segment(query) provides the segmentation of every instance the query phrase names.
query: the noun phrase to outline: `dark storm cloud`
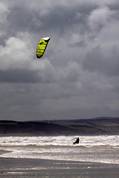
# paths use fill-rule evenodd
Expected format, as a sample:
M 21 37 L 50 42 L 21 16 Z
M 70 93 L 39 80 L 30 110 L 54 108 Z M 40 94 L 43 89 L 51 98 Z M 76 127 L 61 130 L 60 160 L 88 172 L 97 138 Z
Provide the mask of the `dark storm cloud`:
M 0 32 L 0 80 L 1 84 L 0 91 L 0 97 L 3 102 L 0 107 L 1 118 L 7 118 L 10 116 L 15 119 L 32 119 L 55 118 L 90 117 L 103 115 L 118 116 L 119 100 L 119 59 L 119 3 L 115 0 L 79 0 L 63 0 L 59 1 L 51 0 L 44 0 L 42 3 L 37 0 L 32 1 L 30 0 L 16 0 L 10 1 L 6 0 L 0 2 L 0 23 L 1 27 Z M 35 47 L 40 37 L 46 35 L 51 37 L 46 54 L 41 61 L 35 61 Z M 7 107 L 7 112 L 3 109 Z
M 9 28 L 9 32 L 11 32 L 11 34 L 16 34 L 16 32 L 27 31 L 31 30 L 30 29 L 35 31 L 37 26 L 37 22 L 36 25 L 33 21 L 34 18 L 36 14 L 33 10 L 33 12 L 28 10 L 27 8 L 23 6 L 19 7 L 15 6 L 16 7 L 12 7 L 10 10 L 12 11 L 9 14 L 8 18 Z
M 85 23 L 86 18 L 86 15 L 91 11 L 92 7 L 88 9 L 86 7 L 86 9 L 82 7 L 82 9 L 80 6 L 68 7 L 58 6 L 51 9 L 51 11 L 45 16 L 41 17 L 41 21 L 44 22 L 41 26 L 42 29 L 57 30 L 55 31 L 59 33 L 59 35 L 62 35 L 68 33 L 69 29 L 71 30 L 74 27 L 78 25 L 81 25 L 78 27 L 82 30 L 82 34 L 84 29 L 85 30 L 86 21 Z
M 101 47 L 96 47 L 98 48 L 91 49 L 93 50 L 88 53 L 86 61 L 84 61 L 84 68 L 91 71 L 91 72 L 95 71 L 108 75 L 106 76 L 111 76 L 115 75 L 119 76 L 119 55 L 118 51 L 119 51 L 115 46 L 115 49 L 112 49 L 112 51 L 110 55 L 110 51 L 108 51 L 109 55 L 105 56 L 104 52 L 99 48 Z
M 76 6 L 65 6 L 61 3 L 60 5 L 60 3 L 50 7 L 45 11 L 44 6 L 42 9 L 42 6 L 38 8 L 36 8 L 36 6 L 32 8 L 29 8 L 29 6 L 26 2 L 25 4 L 21 2 L 20 4 L 18 3 L 13 4 L 13 7 L 10 8 L 10 12 L 8 18 L 9 33 L 14 34 L 17 32 L 22 31 L 32 32 L 36 33 L 42 33 L 43 29 L 46 32 L 50 31 L 48 32 L 52 33 L 54 31 L 60 33 L 58 34 L 65 33 L 67 32 L 65 31 L 70 29 L 68 28 L 72 28 L 72 25 L 75 25 L 80 23 L 80 27 L 82 24 L 82 28 L 84 24 L 85 26 L 85 21 L 86 15 L 88 15 L 92 10 L 96 8 L 96 6 L 95 4 L 79 5 L 79 4 Z M 85 28 L 82 29 L 85 30 Z
M 7 17 L 8 21 L 8 25 L 9 31 L 7 32 L 11 35 L 14 35 L 19 32 L 23 32 L 38 33 L 42 34 L 43 33 L 48 33 L 53 34 L 58 32 L 59 36 L 61 33 L 62 35 L 67 33 L 71 30 L 74 31 L 73 27 L 80 28 L 81 32 L 87 31 L 88 26 L 87 25 L 87 18 L 91 12 L 99 7 L 99 3 L 86 1 L 87 2 L 80 2 L 71 3 L 71 7 L 69 2 L 65 1 L 65 3 L 61 2 L 62 3 L 54 3 L 54 1 L 51 1 L 51 5 L 47 7 L 47 3 L 37 4 L 38 2 L 37 1 L 33 3 L 34 2 L 29 3 L 28 1 L 14 1 L 14 3 L 9 3 L 9 16 Z
M 11 82 L 23 83 L 32 82 L 30 83 L 38 82 L 40 81 L 39 77 L 35 74 L 37 73 L 29 70 L 28 71 L 24 70 L 21 70 L 17 69 L 15 70 L 10 70 L 4 71 L 0 71 L 0 82 L 8 82 L 12 83 Z

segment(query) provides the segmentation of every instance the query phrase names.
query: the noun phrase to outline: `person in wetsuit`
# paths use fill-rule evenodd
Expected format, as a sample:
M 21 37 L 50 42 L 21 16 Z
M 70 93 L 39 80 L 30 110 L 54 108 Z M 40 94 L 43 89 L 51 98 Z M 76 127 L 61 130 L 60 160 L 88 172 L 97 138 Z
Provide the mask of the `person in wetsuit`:
M 79 144 L 79 137 L 77 138 L 76 139 L 73 143 L 74 144 Z

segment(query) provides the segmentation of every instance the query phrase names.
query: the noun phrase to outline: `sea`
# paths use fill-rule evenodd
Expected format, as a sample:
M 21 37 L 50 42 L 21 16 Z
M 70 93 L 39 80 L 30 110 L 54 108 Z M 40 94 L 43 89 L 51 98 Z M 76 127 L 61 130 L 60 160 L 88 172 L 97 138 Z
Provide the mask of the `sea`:
M 3 177 L 12 178 L 39 178 L 95 178 L 119 178 L 119 135 L 112 135 L 90 136 L 84 136 L 76 135 L 74 136 L 0 136 L 0 178 L 5 178 Z M 77 137 L 81 138 L 79 144 L 75 145 L 73 143 Z

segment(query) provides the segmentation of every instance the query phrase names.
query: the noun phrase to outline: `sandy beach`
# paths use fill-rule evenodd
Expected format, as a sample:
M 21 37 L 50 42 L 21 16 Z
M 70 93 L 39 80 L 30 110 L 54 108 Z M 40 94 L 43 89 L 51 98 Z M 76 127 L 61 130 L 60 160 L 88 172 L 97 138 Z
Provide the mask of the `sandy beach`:
M 0 158 L 0 178 L 6 177 L 7 178 L 28 178 L 26 177 L 35 178 L 103 178 L 118 178 L 119 176 L 119 165 L 113 165 L 115 164 L 109 165 L 111 164 L 92 163 L 72 161 L 55 161 L 51 160 L 33 159 L 29 159 L 5 158 Z

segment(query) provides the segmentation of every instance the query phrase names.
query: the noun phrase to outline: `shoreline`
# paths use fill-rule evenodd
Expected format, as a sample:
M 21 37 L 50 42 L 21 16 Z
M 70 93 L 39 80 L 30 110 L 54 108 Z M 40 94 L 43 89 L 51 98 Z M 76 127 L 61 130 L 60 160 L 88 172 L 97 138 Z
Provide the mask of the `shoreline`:
M 23 163 L 25 163 L 26 167 L 28 165 L 34 164 L 35 165 L 39 164 L 37 165 L 49 165 L 50 163 L 50 166 L 58 164 L 56 165 L 80 165 L 82 168 L 85 167 L 89 166 L 96 167 L 98 166 L 99 168 L 104 167 L 102 168 L 107 167 L 115 167 L 119 168 L 119 164 L 109 163 L 103 163 L 93 162 L 77 161 L 71 161 L 59 160 L 43 159 L 27 158 L 12 158 L 0 157 L 0 170 L 3 166 L 3 163 L 8 163 L 9 167 L 12 167 L 12 164 L 15 164 L 17 167 L 17 164 L 22 166 L 24 167 Z M 2 166 L 1 164 L 2 162 Z
M 103 177 L 104 178 L 114 178 L 119 177 L 119 165 L 112 164 L 98 163 L 83 162 L 73 161 L 61 161 L 42 159 L 33 159 L 15 158 L 0 158 L 0 178 L 1 178 L 4 176 L 11 178 L 13 175 L 19 177 L 17 178 L 22 178 L 20 177 L 25 176 L 25 178 L 29 177 L 34 178 L 32 177 L 38 178 L 42 178 L 45 176 L 47 176 L 47 178 L 52 178 L 50 177 L 57 178 L 79 178 L 81 175 L 82 177 L 81 178 L 90 178 L 94 177 L 99 178 Z

